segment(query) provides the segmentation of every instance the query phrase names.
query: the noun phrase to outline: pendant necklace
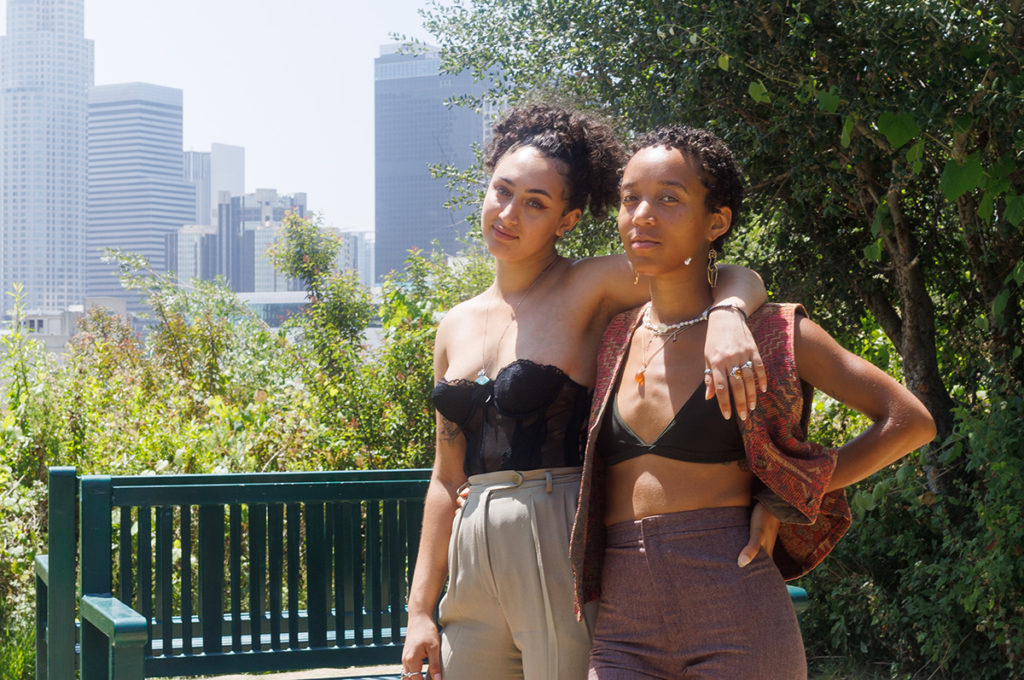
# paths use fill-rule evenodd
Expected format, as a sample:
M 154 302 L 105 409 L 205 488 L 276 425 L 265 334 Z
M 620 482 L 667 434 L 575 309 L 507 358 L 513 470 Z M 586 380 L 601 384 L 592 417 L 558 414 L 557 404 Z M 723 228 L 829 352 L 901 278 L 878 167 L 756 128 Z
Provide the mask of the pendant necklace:
M 557 255 L 554 259 L 544 267 L 526 289 L 518 302 L 513 306 L 510 320 L 507 322 L 498 338 L 494 352 L 494 357 L 497 358 L 502 341 L 509 328 L 516 319 L 517 312 L 532 290 L 536 285 L 559 259 Z M 491 380 L 487 375 L 486 343 L 489 314 L 485 315 L 485 323 L 482 350 L 481 353 L 481 367 L 475 380 L 476 384 L 485 385 Z
M 642 323 L 643 327 L 650 331 L 650 335 L 641 346 L 642 353 L 640 369 L 634 375 L 635 382 L 640 386 L 645 385 L 645 373 L 650 362 L 658 352 L 663 350 L 669 342 L 676 342 L 680 332 L 688 327 L 707 320 L 709 311 L 705 309 L 698 317 L 673 324 L 655 323 L 650 320 L 651 303 L 648 303 L 643 315 Z M 661 346 L 648 356 L 649 347 L 655 337 L 663 337 L 668 336 Z

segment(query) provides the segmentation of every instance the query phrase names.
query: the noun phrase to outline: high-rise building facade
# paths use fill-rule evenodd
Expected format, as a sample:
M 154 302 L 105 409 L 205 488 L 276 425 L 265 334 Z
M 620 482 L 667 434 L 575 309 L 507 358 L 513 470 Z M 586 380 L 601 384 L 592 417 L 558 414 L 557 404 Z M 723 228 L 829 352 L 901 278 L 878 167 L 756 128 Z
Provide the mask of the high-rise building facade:
M 264 292 L 300 290 L 300 284 L 277 272 L 267 252 L 271 245 L 280 237 L 281 223 L 287 212 L 293 212 L 302 218 L 307 216 L 307 195 L 301 191 L 291 195 L 279 195 L 275 189 L 257 189 L 254 193 L 231 197 L 226 190 L 219 193 L 218 210 L 216 273 L 227 281 L 231 289 L 237 292 Z
M 439 73 L 440 59 L 437 53 L 403 54 L 386 45 L 375 62 L 375 273 L 378 281 L 393 270 L 402 270 L 409 250 L 415 247 L 428 250 L 436 239 L 448 253 L 456 250 L 457 238 L 469 228 L 476 211 L 472 209 L 450 210 L 443 206 L 451 198 L 444 180 L 432 178 L 430 170 L 431 165 L 450 165 L 462 169 L 470 167 L 475 161 L 474 145 L 482 141 L 484 124 L 482 115 L 467 108 L 447 105 L 446 101 L 458 95 L 479 95 L 484 88 L 467 73 L 455 77 Z
M 127 83 L 93 87 L 89 93 L 88 140 L 88 224 L 86 244 L 87 293 L 91 296 L 127 296 L 116 276 L 116 266 L 101 260 L 105 248 L 116 248 L 145 256 L 155 271 L 169 271 L 165 247 L 167 235 L 196 220 L 195 190 L 184 174 L 182 140 L 182 91 L 177 89 L 144 83 Z
M 186 180 L 195 187 L 196 199 L 196 216 L 194 225 L 216 225 L 218 213 L 217 203 L 220 192 L 225 191 L 232 196 L 244 195 L 245 174 L 244 167 L 244 147 L 214 143 L 209 152 L 195 151 L 185 151 L 184 158 Z
M 211 225 L 213 212 L 212 207 L 212 200 L 213 194 L 211 190 L 210 174 L 211 156 L 210 152 L 194 151 L 184 151 L 184 173 L 186 181 L 193 186 L 195 197 L 195 216 L 193 224 L 198 225 Z
M 12 299 L 7 294 L 15 283 L 22 283 L 25 308 L 46 313 L 64 311 L 71 305 L 82 304 L 85 293 L 84 267 L 87 188 L 87 118 L 88 92 L 93 80 L 93 42 L 84 38 L 84 0 L 7 0 L 7 35 L 0 37 L 0 290 L 0 314 L 10 313 Z

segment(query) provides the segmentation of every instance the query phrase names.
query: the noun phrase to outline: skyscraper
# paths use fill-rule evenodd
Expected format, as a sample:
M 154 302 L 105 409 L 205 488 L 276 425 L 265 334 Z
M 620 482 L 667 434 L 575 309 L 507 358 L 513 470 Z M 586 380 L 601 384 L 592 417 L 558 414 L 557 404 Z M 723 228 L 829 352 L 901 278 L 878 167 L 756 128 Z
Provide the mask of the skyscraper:
M 93 43 L 84 38 L 84 0 L 7 0 L 7 35 L 0 38 L 0 289 L 0 313 L 7 314 L 12 307 L 7 293 L 16 282 L 24 285 L 23 301 L 29 310 L 58 313 L 73 304 L 81 304 L 85 293 L 84 267 L 87 185 L 87 116 L 88 92 L 93 80 Z
M 195 188 L 184 176 L 182 141 L 182 90 L 144 83 L 128 83 L 93 87 L 89 95 L 88 139 L 89 191 L 87 254 L 87 291 L 89 295 L 126 296 L 115 275 L 115 266 L 100 261 L 105 247 L 118 248 L 145 256 L 156 271 L 167 271 L 165 236 L 196 220 Z
M 227 191 L 231 196 L 244 195 L 245 176 L 244 165 L 245 156 L 243 147 L 213 143 L 210 152 L 194 151 L 186 151 L 184 155 L 185 169 L 185 178 L 195 187 L 196 199 L 196 215 L 194 225 L 216 225 L 218 216 L 218 198 L 221 191 Z
M 484 123 L 481 115 L 467 108 L 446 105 L 446 100 L 459 95 L 479 95 L 484 88 L 467 73 L 455 77 L 439 73 L 440 59 L 436 52 L 424 54 L 399 54 L 392 46 L 384 46 L 375 62 L 375 271 L 378 281 L 392 270 L 401 270 L 410 248 L 428 249 L 435 238 L 448 253 L 455 249 L 457 237 L 470 227 L 468 220 L 475 213 L 473 209 L 450 210 L 443 207 L 450 197 L 444 180 L 431 178 L 430 165 L 448 164 L 464 170 L 475 162 L 473 145 L 481 143 Z

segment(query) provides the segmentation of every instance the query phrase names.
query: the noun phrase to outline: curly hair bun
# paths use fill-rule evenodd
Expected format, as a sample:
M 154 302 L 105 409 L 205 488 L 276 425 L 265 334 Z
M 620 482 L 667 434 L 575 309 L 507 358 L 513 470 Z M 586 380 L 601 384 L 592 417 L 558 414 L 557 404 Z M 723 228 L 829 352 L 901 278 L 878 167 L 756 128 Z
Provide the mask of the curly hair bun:
M 485 165 L 491 173 L 504 155 L 521 147 L 532 147 L 549 157 L 561 161 L 566 167 L 565 177 L 568 190 L 568 210 L 585 209 L 597 218 L 605 217 L 609 207 L 617 201 L 619 179 L 625 160 L 624 150 L 611 126 L 595 115 L 544 104 L 536 104 L 511 109 L 492 127 L 493 135 L 485 151 Z

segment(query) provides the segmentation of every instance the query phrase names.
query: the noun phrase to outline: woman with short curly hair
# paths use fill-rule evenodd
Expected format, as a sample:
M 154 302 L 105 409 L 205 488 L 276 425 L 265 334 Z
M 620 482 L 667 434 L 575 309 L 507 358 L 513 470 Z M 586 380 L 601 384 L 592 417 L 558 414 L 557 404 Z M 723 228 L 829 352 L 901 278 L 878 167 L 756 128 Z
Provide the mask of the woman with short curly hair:
M 437 410 L 437 453 L 426 501 L 419 551 L 408 607 L 408 631 L 403 655 L 404 677 L 420 677 L 423 660 L 428 659 L 430 676 L 454 680 L 466 678 L 517 678 L 569 680 L 584 678 L 591 641 L 590 622 L 575 617 L 568 553 L 569 532 L 578 497 L 583 446 L 595 375 L 595 357 L 602 332 L 612 316 L 648 298 L 623 255 L 573 261 L 557 255 L 555 243 L 576 225 L 584 210 L 600 218 L 616 200 L 623 152 L 611 127 L 594 116 L 551 106 L 537 105 L 514 109 L 495 124 L 485 159 L 491 175 L 481 209 L 482 238 L 495 260 L 495 278 L 488 290 L 448 311 L 437 331 L 434 362 L 436 385 L 432 397 Z M 765 297 L 757 274 L 736 268 L 726 273 L 715 297 L 721 311 L 710 315 L 708 364 L 723 376 L 727 366 L 760 359 L 736 309 L 757 307 Z M 754 403 L 754 374 L 733 385 L 732 397 L 741 418 Z M 448 587 L 439 609 L 440 635 L 432 617 L 447 576 Z M 460 488 L 468 484 L 469 493 L 461 509 L 456 506 Z M 728 412 L 729 389 L 719 393 Z
M 873 365 L 843 349 L 795 304 L 765 304 L 748 321 L 762 354 L 769 383 L 756 408 L 742 423 L 725 419 L 701 397 L 708 379 L 700 354 L 710 330 L 700 320 L 714 300 L 713 280 L 701 265 L 737 225 L 743 192 L 741 174 L 729 148 L 710 131 L 677 125 L 653 131 L 639 140 L 622 176 L 618 224 L 628 258 L 650 284 L 651 302 L 613 318 L 601 343 L 580 500 L 570 548 L 579 605 L 601 598 L 588 679 L 798 680 L 807 676 L 800 629 L 783 580 L 808 572 L 826 556 L 850 524 L 850 516 L 842 490 L 929 441 L 936 434 L 929 412 L 908 390 Z M 874 424 L 837 450 L 806 440 L 813 387 L 869 417 Z M 729 371 L 738 378 L 753 368 L 738 362 Z

